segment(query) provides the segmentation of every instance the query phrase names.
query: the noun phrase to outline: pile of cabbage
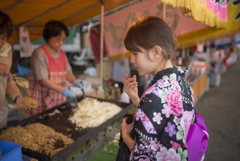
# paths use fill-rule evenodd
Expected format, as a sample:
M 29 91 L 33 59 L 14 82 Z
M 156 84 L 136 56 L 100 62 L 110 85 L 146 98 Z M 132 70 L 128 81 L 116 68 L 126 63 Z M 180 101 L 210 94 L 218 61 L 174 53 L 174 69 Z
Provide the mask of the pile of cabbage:
M 78 103 L 78 107 L 71 117 L 68 119 L 73 123 L 75 123 L 77 127 L 86 128 L 91 128 L 96 127 L 103 123 L 118 113 L 122 110 L 122 108 L 112 103 L 106 102 L 100 102 L 95 99 L 91 98 L 85 98 L 85 99 Z

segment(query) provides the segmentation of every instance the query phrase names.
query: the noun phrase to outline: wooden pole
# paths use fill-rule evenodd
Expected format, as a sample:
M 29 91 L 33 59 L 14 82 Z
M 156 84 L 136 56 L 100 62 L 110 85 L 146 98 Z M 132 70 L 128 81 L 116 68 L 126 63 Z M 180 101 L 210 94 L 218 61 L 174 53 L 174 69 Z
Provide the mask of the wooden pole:
M 164 22 L 166 18 L 166 5 L 167 4 L 163 3 L 163 18 Z
M 100 87 L 102 87 L 103 83 L 103 42 L 104 26 L 104 3 L 101 3 L 101 20 L 100 35 Z

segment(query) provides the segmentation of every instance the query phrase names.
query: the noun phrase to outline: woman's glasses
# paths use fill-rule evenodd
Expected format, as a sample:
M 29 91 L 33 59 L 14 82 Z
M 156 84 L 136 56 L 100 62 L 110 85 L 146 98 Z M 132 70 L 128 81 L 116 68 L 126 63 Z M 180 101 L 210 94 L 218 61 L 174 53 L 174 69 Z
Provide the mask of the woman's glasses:
M 64 43 L 66 42 L 65 38 L 63 39 L 59 37 L 56 37 L 55 41 L 56 39 L 56 42 L 61 43 L 61 42 Z

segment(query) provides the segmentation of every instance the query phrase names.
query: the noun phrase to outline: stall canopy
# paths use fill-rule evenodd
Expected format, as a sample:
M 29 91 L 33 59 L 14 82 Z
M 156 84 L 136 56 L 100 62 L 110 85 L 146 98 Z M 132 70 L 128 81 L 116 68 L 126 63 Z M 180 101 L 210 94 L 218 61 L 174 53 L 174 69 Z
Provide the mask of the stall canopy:
M 135 0 L 0 0 L 0 10 L 1 10 L 10 16 L 13 22 L 14 31 L 8 42 L 12 44 L 18 43 L 18 28 L 21 26 L 28 26 L 30 38 L 32 42 L 37 39 L 42 35 L 42 31 L 45 24 L 47 22 L 50 20 L 59 20 L 64 22 L 68 26 L 74 26 L 78 24 L 86 21 L 98 15 L 100 15 L 101 11 L 101 3 L 104 3 L 105 12 L 109 11 L 117 7 L 129 3 Z

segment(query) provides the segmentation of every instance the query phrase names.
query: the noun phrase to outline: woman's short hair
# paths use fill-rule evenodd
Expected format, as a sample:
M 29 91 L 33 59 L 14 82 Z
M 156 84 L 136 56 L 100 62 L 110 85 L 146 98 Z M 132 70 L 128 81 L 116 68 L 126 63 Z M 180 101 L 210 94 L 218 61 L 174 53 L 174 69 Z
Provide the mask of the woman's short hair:
M 135 52 L 140 51 L 139 47 L 141 47 L 147 50 L 151 49 L 152 48 L 157 45 L 161 47 L 163 51 L 163 55 L 165 60 L 172 59 L 172 61 L 174 57 L 174 53 L 173 51 L 175 47 L 176 43 L 176 40 L 175 40 L 171 30 L 167 24 L 160 18 L 155 16 L 145 16 L 147 17 L 142 17 L 137 20 L 130 28 L 127 33 L 125 37 L 124 42 L 126 49 L 132 52 Z
M 1 35 L 5 33 L 7 34 L 7 38 L 9 38 L 12 34 L 13 31 L 12 22 L 11 18 L 6 14 L 4 13 L 0 10 L 0 35 Z
M 67 37 L 69 33 L 69 31 L 67 27 L 63 22 L 54 20 L 49 20 L 51 21 L 48 21 L 45 25 L 43 32 L 43 37 L 47 43 L 49 39 L 53 37 L 55 37 L 61 35 L 61 32 L 64 31 Z

